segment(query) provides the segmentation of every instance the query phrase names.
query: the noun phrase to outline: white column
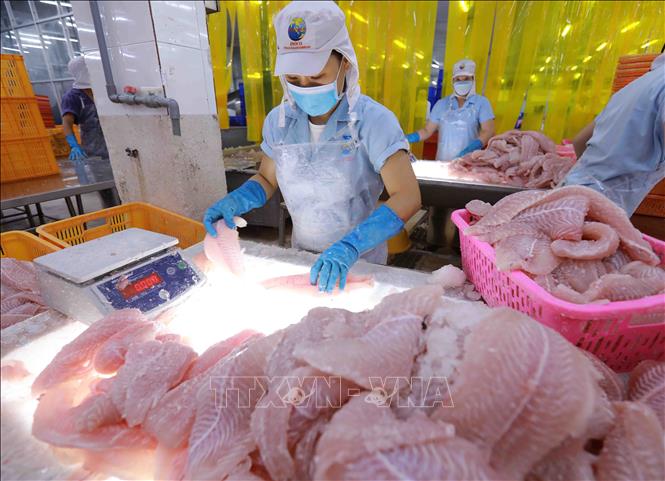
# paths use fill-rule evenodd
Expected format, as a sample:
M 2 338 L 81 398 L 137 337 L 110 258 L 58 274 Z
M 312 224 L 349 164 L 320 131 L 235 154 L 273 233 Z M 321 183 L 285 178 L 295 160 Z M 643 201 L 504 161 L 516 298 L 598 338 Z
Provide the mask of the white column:
M 217 118 L 204 5 L 202 1 L 107 1 L 99 2 L 115 83 L 119 93 L 126 85 L 172 97 L 179 103 L 181 116 L 181 137 L 173 136 L 167 110 L 111 103 L 107 96 L 105 81 L 88 1 L 72 1 L 82 48 L 91 77 L 95 101 L 107 144 L 118 191 L 123 201 L 145 201 L 199 220 L 208 206 L 226 193 L 226 188 L 220 132 Z M 127 156 L 127 148 L 138 151 L 138 158 Z

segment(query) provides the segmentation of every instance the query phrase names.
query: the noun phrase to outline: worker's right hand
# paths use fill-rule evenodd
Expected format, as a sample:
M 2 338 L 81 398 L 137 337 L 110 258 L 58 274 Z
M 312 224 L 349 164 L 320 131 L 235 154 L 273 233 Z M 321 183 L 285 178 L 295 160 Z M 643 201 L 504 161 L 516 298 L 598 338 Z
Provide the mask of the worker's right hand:
M 249 180 L 240 187 L 218 201 L 206 210 L 203 221 L 207 232 L 213 237 L 218 236 L 214 225 L 218 220 L 223 219 L 227 226 L 232 229 L 236 227 L 233 217 L 241 215 L 255 208 L 263 206 L 267 200 L 265 192 L 262 186 L 257 182 L 253 180 Z
M 414 132 L 409 134 L 406 136 L 408 142 L 411 143 L 416 143 L 420 141 L 420 136 L 418 132 Z
M 70 134 L 65 137 L 71 149 L 69 157 L 70 160 L 82 160 L 88 157 L 87 156 L 80 145 L 79 145 L 77 140 L 74 134 Z

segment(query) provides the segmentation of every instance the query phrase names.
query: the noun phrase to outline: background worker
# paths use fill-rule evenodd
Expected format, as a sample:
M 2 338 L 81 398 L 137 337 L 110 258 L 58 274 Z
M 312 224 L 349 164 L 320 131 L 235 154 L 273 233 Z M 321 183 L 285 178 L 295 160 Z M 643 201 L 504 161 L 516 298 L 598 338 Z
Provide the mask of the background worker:
M 439 133 L 436 160 L 449 161 L 473 151 L 483 148 L 495 133 L 494 115 L 490 102 L 486 97 L 475 93 L 475 63 L 471 60 L 465 59 L 459 61 L 454 65 L 452 79 L 454 93 L 437 101 L 429 115 L 428 122 L 424 128 L 408 135 L 407 140 L 411 143 L 427 140 L 437 129 Z
M 420 207 L 420 191 L 408 157 L 409 146 L 395 116 L 383 106 L 360 93 L 358 63 L 345 23 L 344 12 L 333 2 L 303 2 L 290 3 L 275 16 L 274 25 L 277 37 L 277 54 L 275 72 L 280 78 L 284 92 L 284 101 L 267 115 L 263 125 L 262 161 L 258 174 L 209 208 L 203 219 L 210 235 L 216 234 L 213 222 L 223 218 L 229 227 L 234 227 L 233 217 L 263 205 L 280 188 L 293 221 L 292 247 L 322 253 L 310 271 L 310 281 L 322 291 L 331 292 L 337 283 L 343 289 L 349 269 L 361 257 L 370 262 L 385 263 L 387 259 L 386 241 L 400 231 L 405 223 Z M 377 202 L 385 186 L 390 198 L 377 209 Z
M 107 159 L 109 154 L 94 102 L 94 98 L 91 86 L 89 73 L 83 56 L 72 58 L 68 65 L 68 70 L 75 79 L 71 89 L 64 94 L 61 107 L 63 122 L 63 130 L 68 143 L 71 147 L 70 160 L 81 160 L 89 156 L 97 156 Z M 80 146 L 73 131 L 73 124 L 79 125 L 81 141 Z

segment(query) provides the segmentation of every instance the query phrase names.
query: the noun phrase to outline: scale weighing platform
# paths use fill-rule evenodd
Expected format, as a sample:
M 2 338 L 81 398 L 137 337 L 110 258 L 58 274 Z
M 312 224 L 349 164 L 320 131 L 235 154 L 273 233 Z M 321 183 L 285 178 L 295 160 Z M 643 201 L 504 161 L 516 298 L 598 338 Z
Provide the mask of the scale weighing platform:
M 182 250 L 175 246 L 179 240 L 173 237 L 136 228 L 130 228 L 34 259 L 42 297 L 49 306 L 76 320 L 90 324 L 113 311 L 128 308 L 137 308 L 147 315 L 152 316 L 181 301 L 197 287 L 205 282 L 205 276 L 182 255 Z

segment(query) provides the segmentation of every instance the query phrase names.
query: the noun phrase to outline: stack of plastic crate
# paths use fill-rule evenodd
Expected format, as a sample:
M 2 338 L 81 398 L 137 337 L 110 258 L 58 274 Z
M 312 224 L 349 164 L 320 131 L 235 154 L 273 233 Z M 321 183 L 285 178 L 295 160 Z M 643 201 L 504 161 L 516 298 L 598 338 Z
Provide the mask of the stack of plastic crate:
M 22 56 L 2 54 L 0 58 L 1 82 L 0 161 L 0 179 L 2 183 L 57 174 L 59 170 L 45 125 L 24 64 Z

